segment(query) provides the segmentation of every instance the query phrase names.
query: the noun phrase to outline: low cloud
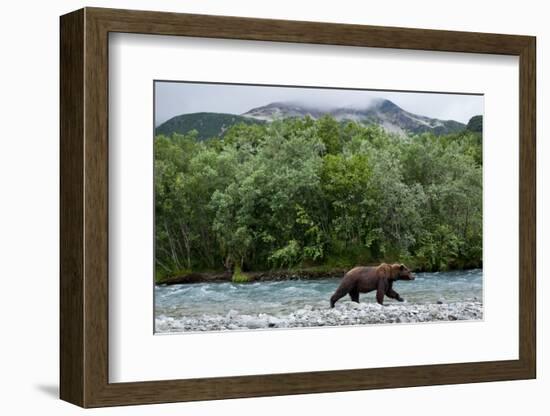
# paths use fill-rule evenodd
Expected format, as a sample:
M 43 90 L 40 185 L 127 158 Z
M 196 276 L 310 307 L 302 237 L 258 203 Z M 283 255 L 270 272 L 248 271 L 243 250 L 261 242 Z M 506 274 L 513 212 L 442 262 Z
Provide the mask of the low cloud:
M 483 114 L 483 96 L 477 95 L 409 92 L 315 88 L 281 87 L 231 84 L 209 84 L 177 82 L 155 82 L 155 124 L 157 125 L 176 115 L 199 112 L 215 112 L 235 114 L 242 114 L 253 108 L 260 107 L 275 102 L 291 103 L 323 111 L 338 108 L 364 109 L 383 99 L 390 100 L 407 111 L 417 114 L 445 120 L 457 120 L 465 123 L 474 115 Z

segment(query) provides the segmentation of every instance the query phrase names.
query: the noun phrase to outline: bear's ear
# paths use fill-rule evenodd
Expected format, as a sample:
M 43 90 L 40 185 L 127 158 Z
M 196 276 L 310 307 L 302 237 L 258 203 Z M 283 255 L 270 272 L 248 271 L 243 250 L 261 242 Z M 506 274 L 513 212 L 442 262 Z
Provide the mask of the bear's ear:
M 402 271 L 406 268 L 405 267 L 402 263 L 400 266 L 400 270 Z

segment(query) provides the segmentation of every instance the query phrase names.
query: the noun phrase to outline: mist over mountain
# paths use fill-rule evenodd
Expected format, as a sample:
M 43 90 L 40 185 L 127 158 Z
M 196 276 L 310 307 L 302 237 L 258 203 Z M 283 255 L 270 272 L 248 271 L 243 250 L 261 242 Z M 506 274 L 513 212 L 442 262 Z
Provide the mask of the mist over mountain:
M 439 135 L 457 132 L 465 129 L 465 124 L 452 120 L 441 120 L 411 113 L 406 111 L 389 100 L 379 99 L 370 101 L 364 106 L 359 105 L 340 107 L 329 109 L 317 108 L 313 106 L 294 103 L 279 102 L 252 109 L 242 115 L 242 116 L 264 121 L 272 121 L 279 118 L 298 117 L 310 116 L 315 119 L 327 114 L 342 122 L 353 121 L 367 125 L 372 124 L 379 125 L 390 132 L 402 135 L 429 132 Z
M 315 120 L 327 114 L 341 122 L 355 122 L 367 125 L 379 125 L 387 131 L 403 136 L 428 132 L 438 135 L 460 132 L 466 129 L 466 124 L 453 120 L 442 120 L 419 115 L 406 111 L 388 99 L 374 99 L 362 104 L 332 107 L 325 105 L 318 106 L 306 103 L 294 102 L 275 102 L 259 107 L 253 108 L 240 115 L 221 113 L 198 113 L 184 114 L 174 117 L 158 126 L 155 130 L 156 134 L 169 135 L 173 133 L 184 134 L 192 130 L 197 130 L 199 139 L 205 139 L 211 137 L 221 137 L 228 128 L 237 123 L 260 123 L 271 122 L 278 119 L 309 116 Z

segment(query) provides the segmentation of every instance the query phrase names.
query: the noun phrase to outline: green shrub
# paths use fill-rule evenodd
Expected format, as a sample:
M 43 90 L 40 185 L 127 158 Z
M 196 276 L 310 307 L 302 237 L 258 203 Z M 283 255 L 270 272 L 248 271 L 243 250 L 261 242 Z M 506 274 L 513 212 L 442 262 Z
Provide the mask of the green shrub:
M 250 280 L 249 276 L 242 272 L 241 268 L 238 266 L 236 266 L 234 272 L 232 276 L 232 282 L 235 283 L 246 283 Z

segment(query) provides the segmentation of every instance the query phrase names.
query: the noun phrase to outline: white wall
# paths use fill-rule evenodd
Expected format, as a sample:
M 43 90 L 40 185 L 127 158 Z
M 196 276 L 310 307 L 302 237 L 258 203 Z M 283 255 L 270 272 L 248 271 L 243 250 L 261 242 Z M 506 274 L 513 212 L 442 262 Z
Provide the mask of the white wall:
M 1 44 L 0 79 L 1 116 L 0 187 L 2 198 L 0 205 L 0 274 L 3 284 L 0 290 L 1 341 L 0 346 L 0 408 L 3 414 L 25 414 L 33 411 L 58 415 L 78 414 L 82 410 L 57 399 L 58 371 L 58 62 L 58 16 L 83 6 L 97 6 L 319 21 L 537 35 L 538 39 L 538 205 L 539 219 L 538 236 L 539 380 L 390 390 L 146 406 L 87 411 L 88 414 L 211 415 L 215 414 L 268 415 L 309 413 L 331 415 L 351 412 L 419 415 L 510 414 L 541 413 L 539 409 L 548 408 L 549 366 L 543 351 L 549 334 L 541 329 L 549 313 L 542 301 L 549 291 L 543 280 L 543 244 L 550 236 L 548 222 L 543 223 L 541 214 L 548 205 L 548 191 L 543 194 L 543 181 L 548 178 L 548 170 L 542 164 L 550 162 L 550 146 L 543 141 L 544 102 L 550 98 L 545 63 L 550 54 L 550 34 L 544 2 L 532 0 L 516 1 L 463 1 L 457 2 L 425 1 L 360 2 L 351 0 L 325 1 L 276 0 L 272 2 L 237 0 L 223 2 L 212 0 L 175 1 L 80 1 L 54 0 L 46 2 L 17 1 L 3 3 L 0 15 Z

